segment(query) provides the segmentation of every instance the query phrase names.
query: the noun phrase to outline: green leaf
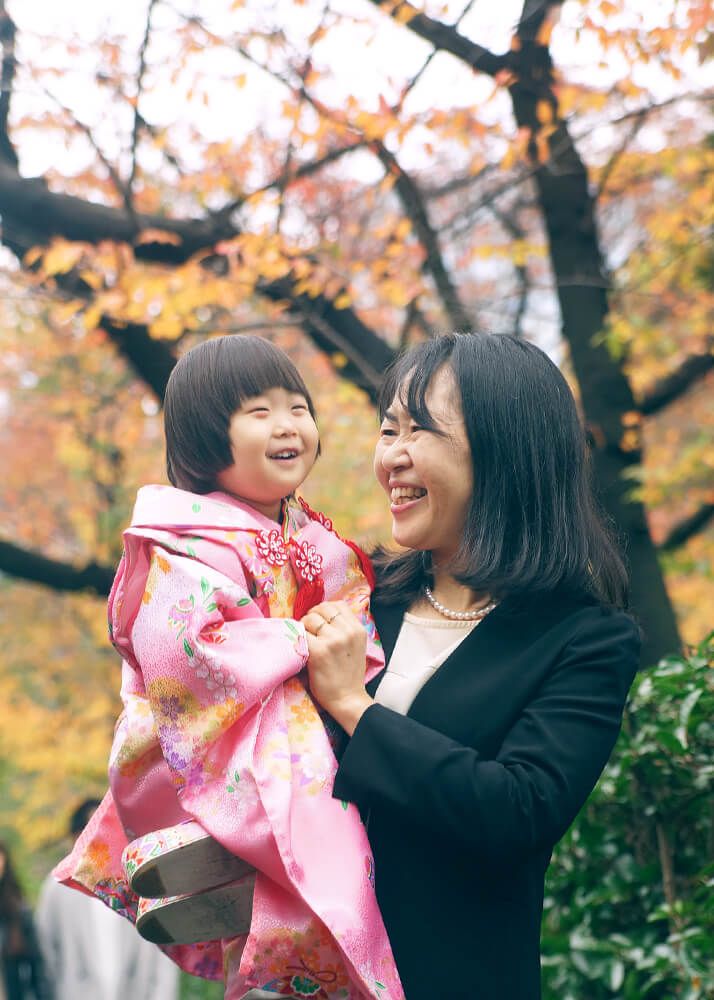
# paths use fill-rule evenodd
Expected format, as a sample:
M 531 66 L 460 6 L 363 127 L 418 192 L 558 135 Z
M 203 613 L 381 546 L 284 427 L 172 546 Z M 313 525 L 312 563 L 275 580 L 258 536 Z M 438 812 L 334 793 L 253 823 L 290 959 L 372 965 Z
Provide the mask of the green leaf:
M 251 602 L 250 597 L 242 597 L 237 601 L 236 606 L 239 607 L 243 607 L 250 604 Z
M 188 657 L 194 657 L 194 651 L 188 641 L 184 637 L 183 643 L 183 647 Z
M 687 729 L 690 716 L 697 702 L 704 692 L 704 688 L 697 688 L 692 691 L 684 700 L 681 705 L 679 713 L 679 720 L 680 724 L 675 731 L 678 739 L 682 744 L 684 748 L 688 748 L 688 740 Z

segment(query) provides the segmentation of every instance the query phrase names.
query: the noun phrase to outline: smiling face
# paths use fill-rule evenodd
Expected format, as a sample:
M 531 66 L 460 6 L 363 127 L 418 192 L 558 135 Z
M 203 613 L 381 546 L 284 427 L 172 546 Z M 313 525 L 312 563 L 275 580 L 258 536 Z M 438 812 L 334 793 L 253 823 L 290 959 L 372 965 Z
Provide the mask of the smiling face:
M 375 475 L 390 499 L 393 538 L 401 546 L 416 550 L 431 551 L 436 563 L 443 563 L 454 555 L 460 544 L 473 490 L 473 471 L 471 451 L 461 408 L 459 392 L 451 370 L 446 365 L 435 373 L 424 399 L 435 426 L 433 430 L 419 427 L 397 394 L 385 414 L 375 452 Z
M 231 418 L 229 433 L 234 463 L 217 474 L 216 481 L 219 488 L 253 507 L 261 513 L 274 520 L 278 519 L 282 499 L 292 493 L 306 478 L 316 460 L 319 438 L 318 431 L 304 395 L 277 387 L 245 400 Z

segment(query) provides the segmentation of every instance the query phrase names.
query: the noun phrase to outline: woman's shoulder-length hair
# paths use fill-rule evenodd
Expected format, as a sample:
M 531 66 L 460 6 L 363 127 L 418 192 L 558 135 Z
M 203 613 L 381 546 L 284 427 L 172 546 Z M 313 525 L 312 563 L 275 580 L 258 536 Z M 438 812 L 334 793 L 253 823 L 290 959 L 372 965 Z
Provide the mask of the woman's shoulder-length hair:
M 460 582 L 497 600 L 547 593 L 563 587 L 585 592 L 610 606 L 627 607 L 627 574 L 616 543 L 593 496 L 588 447 L 571 390 L 555 364 L 536 346 L 510 335 L 474 334 L 445 334 L 409 349 L 389 369 L 380 396 L 381 417 L 397 396 L 416 422 L 428 430 L 437 429 L 427 406 L 427 393 L 435 373 L 447 365 L 454 377 L 470 446 L 473 469 L 473 495 L 464 526 L 461 545 L 452 562 L 451 571 Z M 378 580 L 374 598 L 387 603 L 407 603 L 414 599 L 430 577 L 428 553 L 410 551 L 398 554 L 380 548 L 373 555 Z

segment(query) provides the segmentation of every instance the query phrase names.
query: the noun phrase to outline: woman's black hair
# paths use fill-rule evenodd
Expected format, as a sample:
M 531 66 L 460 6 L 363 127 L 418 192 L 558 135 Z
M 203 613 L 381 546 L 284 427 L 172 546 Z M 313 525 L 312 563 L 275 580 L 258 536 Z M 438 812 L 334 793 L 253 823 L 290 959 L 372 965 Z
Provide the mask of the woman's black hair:
M 170 482 L 178 488 L 202 495 L 217 489 L 216 476 L 233 463 L 230 435 L 231 418 L 245 400 L 259 395 L 275 387 L 303 395 L 314 420 L 315 412 L 311 396 L 297 369 L 287 355 L 264 338 L 244 335 L 228 335 L 207 340 L 192 348 L 177 362 L 168 380 L 164 401 L 164 419 L 167 474 Z
M 469 440 L 473 466 L 473 494 L 459 549 L 449 568 L 455 578 L 475 591 L 499 600 L 550 592 L 561 587 L 588 592 L 602 602 L 624 608 L 627 604 L 627 572 L 593 496 L 588 447 L 572 393 L 564 377 L 543 351 L 527 342 L 508 335 L 472 334 L 445 334 L 405 351 L 389 369 L 380 395 L 381 417 L 397 396 L 419 427 L 436 429 L 425 399 L 434 375 L 446 365 L 453 374 Z M 378 585 L 375 597 L 389 603 L 407 603 L 415 598 L 430 576 L 428 554 L 411 551 L 398 555 L 379 548 L 374 556 Z

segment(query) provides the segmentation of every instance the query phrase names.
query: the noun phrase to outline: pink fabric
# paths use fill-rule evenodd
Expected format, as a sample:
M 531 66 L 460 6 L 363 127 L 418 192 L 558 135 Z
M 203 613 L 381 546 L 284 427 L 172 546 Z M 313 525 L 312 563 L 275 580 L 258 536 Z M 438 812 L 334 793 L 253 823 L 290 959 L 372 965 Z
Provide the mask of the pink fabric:
M 290 617 L 294 606 L 321 599 L 348 601 L 368 632 L 367 679 L 382 669 L 384 660 L 369 611 L 369 589 L 357 555 L 322 516 L 288 505 L 281 527 L 222 493 L 200 496 L 155 485 L 141 489 L 108 605 L 112 640 L 123 658 L 123 713 L 118 721 L 110 761 L 110 790 L 70 855 L 54 871 L 59 880 L 94 894 L 133 920 L 137 906 L 120 863 L 127 840 L 187 818 L 194 818 L 215 838 L 258 869 L 250 935 L 242 938 L 165 949 L 184 969 L 197 975 L 226 979 L 226 997 L 237 997 L 254 985 L 288 994 L 300 989 L 320 1000 L 403 997 L 374 893 L 371 851 L 356 808 L 331 797 L 336 764 L 323 721 L 305 686 L 306 641 L 303 625 Z

